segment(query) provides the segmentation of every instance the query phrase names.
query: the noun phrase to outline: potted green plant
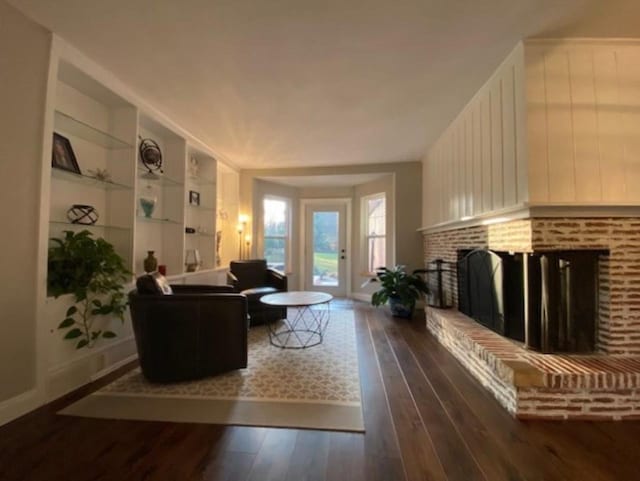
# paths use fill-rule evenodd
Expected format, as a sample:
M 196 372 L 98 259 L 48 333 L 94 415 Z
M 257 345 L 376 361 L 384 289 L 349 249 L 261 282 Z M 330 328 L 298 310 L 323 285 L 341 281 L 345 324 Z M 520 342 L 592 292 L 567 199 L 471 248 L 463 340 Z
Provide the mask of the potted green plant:
M 420 270 L 414 271 L 410 274 L 406 272 L 404 265 L 398 265 L 391 269 L 384 267 L 376 269 L 376 277 L 371 280 L 371 282 L 380 282 L 380 289 L 372 294 L 372 305 L 379 306 L 389 303 L 393 317 L 411 318 L 414 310 L 415 304 L 422 294 L 428 294 L 428 288 L 424 280 L 419 274 Z
M 84 230 L 77 233 L 70 231 L 64 231 L 64 238 L 51 238 L 52 243 L 48 253 L 48 293 L 57 298 L 64 294 L 73 294 L 73 304 L 66 312 L 65 318 L 60 322 L 58 329 L 67 330 L 64 339 L 76 341 L 76 349 L 91 347 L 101 338 L 107 339 L 117 337 L 113 331 L 98 329 L 94 325 L 98 316 L 114 316 L 124 322 L 124 314 L 127 304 L 124 292 L 124 283 L 130 279 L 131 274 L 126 268 L 123 260 L 115 251 L 113 245 L 101 238 L 93 238 L 91 232 Z

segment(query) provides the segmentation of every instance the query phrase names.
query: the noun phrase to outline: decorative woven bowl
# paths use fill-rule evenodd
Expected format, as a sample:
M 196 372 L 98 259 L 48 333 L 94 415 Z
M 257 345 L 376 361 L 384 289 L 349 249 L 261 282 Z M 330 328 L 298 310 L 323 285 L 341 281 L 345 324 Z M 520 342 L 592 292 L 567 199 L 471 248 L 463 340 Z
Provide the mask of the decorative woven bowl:
M 99 213 L 94 207 L 90 205 L 74 204 L 68 209 L 67 213 L 67 217 L 69 221 L 73 224 L 90 225 L 94 225 L 97 221 L 99 217 Z

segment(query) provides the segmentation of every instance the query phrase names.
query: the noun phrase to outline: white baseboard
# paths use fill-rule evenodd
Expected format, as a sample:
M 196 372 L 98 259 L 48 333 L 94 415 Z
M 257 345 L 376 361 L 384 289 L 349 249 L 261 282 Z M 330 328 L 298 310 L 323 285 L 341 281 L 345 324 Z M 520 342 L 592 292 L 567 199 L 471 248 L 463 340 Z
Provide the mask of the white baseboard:
M 359 293 L 353 293 L 349 296 L 353 299 L 366 302 L 370 302 L 371 300 L 371 294 Z M 424 309 L 426 303 L 422 300 L 418 300 L 415 305 L 416 309 Z
M 135 353 L 119 361 L 114 363 L 106 368 L 94 374 L 90 377 L 91 381 L 95 381 L 118 369 L 123 366 L 131 362 L 136 360 L 139 354 Z
M 352 292 L 350 296 L 352 299 L 366 302 L 370 302 L 371 300 L 371 294 L 361 293 L 354 293 Z
M 47 377 L 46 387 L 47 402 L 58 398 L 109 373 L 134 359 L 137 355 L 134 337 L 130 336 L 93 351 L 87 352 L 82 356 L 50 368 Z
M 40 401 L 37 389 L 32 389 L 16 396 L 0 402 L 0 426 L 1 426 L 33 410 L 40 406 Z

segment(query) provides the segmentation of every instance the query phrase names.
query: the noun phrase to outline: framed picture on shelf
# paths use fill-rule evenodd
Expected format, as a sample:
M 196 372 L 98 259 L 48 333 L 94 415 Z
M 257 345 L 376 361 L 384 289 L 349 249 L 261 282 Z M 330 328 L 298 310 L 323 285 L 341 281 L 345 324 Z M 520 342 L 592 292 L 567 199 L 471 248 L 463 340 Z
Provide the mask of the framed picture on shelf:
M 200 193 L 195 191 L 190 190 L 189 193 L 189 203 L 190 205 L 199 206 L 200 204 Z
M 59 134 L 54 132 L 53 136 L 52 153 L 52 167 L 75 173 L 80 175 L 81 172 L 71 145 L 69 139 Z

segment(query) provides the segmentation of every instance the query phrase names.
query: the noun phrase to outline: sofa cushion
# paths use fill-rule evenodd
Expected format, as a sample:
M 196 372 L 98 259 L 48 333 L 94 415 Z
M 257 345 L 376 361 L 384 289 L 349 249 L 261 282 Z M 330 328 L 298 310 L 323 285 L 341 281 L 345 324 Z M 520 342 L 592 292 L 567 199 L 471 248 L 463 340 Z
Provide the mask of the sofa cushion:
M 136 281 L 136 286 L 139 294 L 150 295 L 172 295 L 173 291 L 166 278 L 156 271 L 139 277 Z

